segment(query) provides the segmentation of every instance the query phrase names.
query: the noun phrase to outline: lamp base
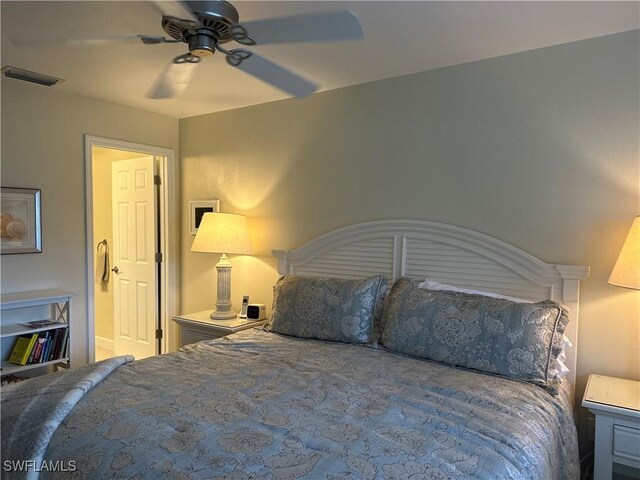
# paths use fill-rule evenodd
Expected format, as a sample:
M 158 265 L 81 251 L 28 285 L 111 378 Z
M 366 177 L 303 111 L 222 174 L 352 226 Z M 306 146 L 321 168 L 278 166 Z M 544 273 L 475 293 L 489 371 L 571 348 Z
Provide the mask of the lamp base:
M 214 311 L 210 314 L 210 318 L 216 320 L 232 320 L 238 317 L 236 313 L 232 311 L 226 312 L 221 312 L 217 310 L 215 311 Z
M 231 320 L 236 318 L 237 314 L 231 310 L 232 305 L 231 298 L 231 274 L 232 266 L 226 254 L 221 254 L 220 261 L 216 264 L 217 276 L 217 294 L 216 309 L 210 314 L 210 318 L 216 320 Z

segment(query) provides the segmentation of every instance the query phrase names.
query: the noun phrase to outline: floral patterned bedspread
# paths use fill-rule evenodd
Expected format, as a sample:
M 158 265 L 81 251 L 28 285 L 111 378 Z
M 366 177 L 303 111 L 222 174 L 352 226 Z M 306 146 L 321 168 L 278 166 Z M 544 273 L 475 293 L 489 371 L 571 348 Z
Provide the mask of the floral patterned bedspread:
M 564 393 L 554 397 L 538 386 L 450 367 L 361 346 L 285 337 L 255 329 L 217 340 L 187 346 L 183 351 L 125 364 L 86 394 L 54 434 L 45 458 L 52 461 L 75 460 L 79 470 L 60 475 L 91 478 L 256 479 L 446 479 L 459 478 L 500 479 L 579 479 L 577 440 L 569 397 Z

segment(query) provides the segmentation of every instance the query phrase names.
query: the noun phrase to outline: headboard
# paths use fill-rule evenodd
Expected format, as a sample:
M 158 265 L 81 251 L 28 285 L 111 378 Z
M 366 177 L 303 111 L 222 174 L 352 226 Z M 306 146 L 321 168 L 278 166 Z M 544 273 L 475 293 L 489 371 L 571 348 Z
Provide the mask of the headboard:
M 565 304 L 570 309 L 570 321 L 565 333 L 574 346 L 566 351 L 570 381 L 575 387 L 579 302 L 579 281 L 589 276 L 589 267 L 581 266 L 548 264 L 509 244 L 481 233 L 452 225 L 418 220 L 386 220 L 357 224 L 341 228 L 320 236 L 294 250 L 273 250 L 280 274 L 293 273 L 300 275 L 345 278 L 356 278 L 384 273 L 391 282 L 402 276 L 417 280 L 429 277 L 443 283 L 512 296 L 534 301 L 549 299 Z

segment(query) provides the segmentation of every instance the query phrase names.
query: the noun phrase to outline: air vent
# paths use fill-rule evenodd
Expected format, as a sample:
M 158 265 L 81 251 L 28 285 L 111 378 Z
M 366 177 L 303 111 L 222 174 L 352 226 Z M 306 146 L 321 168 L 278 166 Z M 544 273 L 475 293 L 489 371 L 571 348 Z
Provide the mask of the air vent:
M 63 79 L 57 78 L 34 72 L 29 71 L 15 67 L 9 66 L 5 66 L 0 71 L 4 76 L 50 87 L 64 81 Z

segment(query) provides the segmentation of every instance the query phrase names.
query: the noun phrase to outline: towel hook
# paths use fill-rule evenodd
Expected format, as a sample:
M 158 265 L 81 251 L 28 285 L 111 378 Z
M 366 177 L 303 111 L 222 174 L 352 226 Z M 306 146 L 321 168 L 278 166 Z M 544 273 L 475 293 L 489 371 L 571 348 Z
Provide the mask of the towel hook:
M 103 245 L 105 249 L 106 250 L 108 251 L 108 246 L 107 239 L 104 239 L 97 244 L 97 249 L 99 253 L 100 251 L 100 249 Z

